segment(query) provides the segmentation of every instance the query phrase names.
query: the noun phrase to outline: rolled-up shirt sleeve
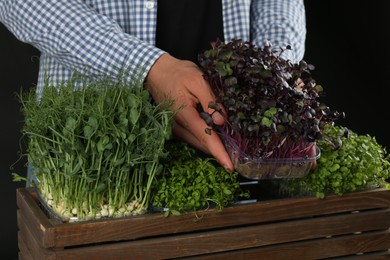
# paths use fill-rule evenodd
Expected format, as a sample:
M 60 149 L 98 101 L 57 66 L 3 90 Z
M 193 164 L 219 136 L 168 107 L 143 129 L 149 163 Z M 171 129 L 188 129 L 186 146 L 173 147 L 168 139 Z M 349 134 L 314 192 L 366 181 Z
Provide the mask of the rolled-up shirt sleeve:
M 43 55 L 49 56 L 68 69 L 90 75 L 118 77 L 124 74 L 129 79 L 137 79 L 144 78 L 155 60 L 164 52 L 154 46 L 124 32 L 115 20 L 98 13 L 84 2 L 80 1 L 58 0 L 54 1 L 26 0 L 1 0 L 0 5 L 0 20 L 19 40 L 30 44 L 37 48 Z

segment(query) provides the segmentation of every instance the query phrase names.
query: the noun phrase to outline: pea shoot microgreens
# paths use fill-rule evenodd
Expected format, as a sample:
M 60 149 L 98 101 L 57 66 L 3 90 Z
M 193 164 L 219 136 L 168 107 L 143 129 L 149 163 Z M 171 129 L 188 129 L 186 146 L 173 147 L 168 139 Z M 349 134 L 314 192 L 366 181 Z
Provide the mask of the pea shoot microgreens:
M 27 150 L 28 160 L 32 165 L 39 183 L 37 187 L 42 196 L 66 222 L 74 217 L 81 220 L 139 214 L 145 213 L 150 203 L 152 195 L 151 191 L 157 176 L 164 169 L 159 159 L 165 155 L 164 144 L 171 135 L 171 122 L 174 115 L 167 102 L 156 105 L 152 104 L 148 93 L 143 87 L 141 83 L 130 86 L 121 81 L 115 83 L 110 80 L 84 80 L 80 88 L 74 89 L 74 82 L 70 81 L 57 87 L 46 84 L 38 103 L 34 88 L 29 93 L 20 93 L 20 99 L 25 119 L 23 134 L 28 137 L 28 146 Z

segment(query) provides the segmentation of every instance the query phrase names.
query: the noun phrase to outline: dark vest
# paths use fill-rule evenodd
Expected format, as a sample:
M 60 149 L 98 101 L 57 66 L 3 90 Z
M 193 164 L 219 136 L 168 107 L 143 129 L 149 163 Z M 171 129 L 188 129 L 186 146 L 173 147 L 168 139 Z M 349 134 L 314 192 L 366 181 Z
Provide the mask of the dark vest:
M 211 48 L 210 43 L 218 39 L 223 40 L 222 0 L 158 0 L 157 22 L 156 39 L 156 46 L 161 49 L 169 53 L 173 56 L 180 59 L 190 60 L 197 63 L 197 57 L 199 53 Z

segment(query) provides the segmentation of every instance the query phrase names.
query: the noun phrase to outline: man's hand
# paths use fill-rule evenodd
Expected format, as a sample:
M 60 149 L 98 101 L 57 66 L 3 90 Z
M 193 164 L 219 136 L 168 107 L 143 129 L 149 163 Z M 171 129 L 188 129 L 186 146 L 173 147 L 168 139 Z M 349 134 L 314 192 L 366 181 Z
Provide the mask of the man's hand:
M 207 126 L 197 110 L 198 103 L 200 104 L 204 111 L 212 115 L 213 120 L 216 125 L 223 125 L 225 122 L 224 117 L 219 113 L 208 107 L 211 101 L 215 102 L 215 97 L 209 85 L 204 79 L 202 73 L 196 64 L 190 61 L 180 60 L 173 57 L 168 54 L 163 54 L 152 67 L 147 77 L 147 88 L 156 102 L 158 103 L 168 98 L 175 101 L 173 108 L 175 110 L 182 106 L 184 106 L 175 117 L 176 122 L 173 127 L 173 131 L 174 135 L 191 144 L 206 153 L 210 154 L 215 157 L 220 164 L 228 171 L 233 171 L 234 167 L 218 135 L 214 131 L 210 135 L 205 132 Z

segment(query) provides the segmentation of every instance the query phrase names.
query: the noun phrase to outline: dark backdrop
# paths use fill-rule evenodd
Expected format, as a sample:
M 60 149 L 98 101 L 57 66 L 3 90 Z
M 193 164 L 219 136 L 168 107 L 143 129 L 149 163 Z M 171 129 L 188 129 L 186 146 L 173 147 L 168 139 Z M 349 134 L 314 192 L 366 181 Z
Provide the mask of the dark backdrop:
M 333 108 L 346 113 L 346 117 L 340 123 L 361 134 L 369 134 L 376 137 L 379 143 L 386 147 L 390 147 L 390 140 L 384 124 L 389 119 L 389 113 L 387 107 L 389 88 L 388 77 L 390 73 L 390 41 L 387 37 L 390 33 L 390 2 L 386 0 L 373 0 L 368 3 L 364 1 L 360 4 L 352 0 L 321 0 L 314 1 L 306 0 L 308 30 L 305 60 L 315 65 L 316 69 L 313 74 L 318 83 L 323 85 L 327 94 L 326 103 Z M 22 118 L 15 92 L 19 92 L 21 88 L 28 89 L 36 82 L 38 65 L 38 61 L 32 57 L 39 54 L 37 50 L 16 40 L 4 27 L 0 25 L 0 85 L 1 91 L 0 114 L 1 118 L 0 137 L 1 148 L 0 173 L 0 197 L 2 208 L 2 212 L 0 224 L 0 259 L 17 259 L 17 235 L 15 190 L 24 184 L 12 182 L 11 171 L 25 174 L 26 170 L 24 159 L 16 163 L 13 169 L 9 169 L 19 158 L 20 129 L 22 125 Z
M 25 185 L 22 183 L 12 181 L 11 172 L 15 172 L 25 175 L 26 171 L 24 166 L 25 158 L 18 162 L 19 157 L 20 129 L 22 126 L 22 116 L 18 102 L 15 94 L 20 91 L 22 87 L 27 90 L 36 82 L 38 70 L 38 60 L 34 56 L 38 55 L 38 52 L 30 46 L 20 42 L 15 38 L 0 24 L 0 88 L 1 92 L 0 99 L 0 118 L 1 122 L 0 131 L 1 156 L 0 163 L 0 205 L 3 205 L 0 223 L 0 259 L 17 259 L 17 236 L 16 213 L 16 188 Z M 13 169 L 9 168 L 14 164 Z
M 390 138 L 384 125 L 389 118 L 390 113 L 388 107 L 389 102 L 390 50 L 390 17 L 390 1 L 382 0 L 364 1 L 358 2 L 350 0 L 337 1 L 333 0 L 312 1 L 306 0 L 308 36 L 306 46 L 306 61 L 315 65 L 316 69 L 313 73 L 317 82 L 323 86 L 327 94 L 326 100 L 328 105 L 346 113 L 345 120 L 338 122 L 361 134 L 369 134 L 375 137 L 380 144 L 390 148 Z

